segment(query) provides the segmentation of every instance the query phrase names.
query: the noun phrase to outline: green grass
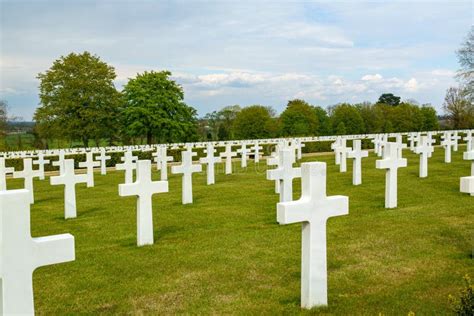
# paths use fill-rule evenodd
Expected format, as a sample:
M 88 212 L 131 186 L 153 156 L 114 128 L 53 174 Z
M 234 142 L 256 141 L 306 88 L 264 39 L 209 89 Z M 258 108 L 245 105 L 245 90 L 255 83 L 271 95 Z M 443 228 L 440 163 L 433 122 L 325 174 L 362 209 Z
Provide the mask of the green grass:
M 467 273 L 474 275 L 473 245 L 474 231 L 474 197 L 459 193 L 459 177 L 470 175 L 470 163 L 462 160 L 462 152 L 453 153 L 453 163 L 443 164 L 443 150 L 438 148 L 429 163 L 429 178 L 418 179 L 418 157 L 406 151 L 409 166 L 399 170 L 399 208 L 391 210 L 384 209 L 384 171 L 375 169 L 375 155 L 363 160 L 363 185 L 356 187 L 351 184 L 351 162 L 346 174 L 339 173 L 332 154 L 304 159 L 328 162 L 328 195 L 349 195 L 350 207 L 349 215 L 330 219 L 328 225 L 329 308 L 306 311 L 300 310 L 300 266 L 301 224 L 281 226 L 276 223 L 276 204 L 279 198 L 274 192 L 274 182 L 266 180 L 264 163 L 255 168 L 253 163 L 245 170 L 238 169 L 237 173 L 227 176 L 222 173 L 223 167 L 219 165 L 215 185 L 206 187 L 204 174 L 194 176 L 194 204 L 183 206 L 181 202 L 181 179 L 176 176 L 169 177 L 170 192 L 154 196 L 154 217 L 155 245 L 136 248 L 136 198 L 118 196 L 118 184 L 124 181 L 123 172 L 111 172 L 107 176 L 95 175 L 96 187 L 87 189 L 84 184 L 77 187 L 78 219 L 68 220 L 63 219 L 63 186 L 49 186 L 49 180 L 35 182 L 36 203 L 32 207 L 32 236 L 43 236 L 62 233 L 74 234 L 76 242 L 76 261 L 40 268 L 34 273 L 35 311 L 41 315 L 62 314 L 131 313 L 166 314 L 173 313 L 222 314 L 293 314 L 304 313 L 346 315 L 402 315 L 412 311 L 420 315 L 449 314 L 448 294 L 457 294 L 463 284 L 462 276 Z M 300 195 L 300 180 L 294 182 L 295 199 Z M 9 189 L 21 187 L 17 179 L 8 181 Z

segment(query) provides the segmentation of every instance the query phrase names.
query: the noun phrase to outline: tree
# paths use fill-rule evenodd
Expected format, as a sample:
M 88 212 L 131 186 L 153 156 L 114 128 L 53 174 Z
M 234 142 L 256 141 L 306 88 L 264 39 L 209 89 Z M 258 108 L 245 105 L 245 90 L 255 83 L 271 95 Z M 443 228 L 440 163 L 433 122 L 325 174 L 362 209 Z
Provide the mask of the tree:
M 333 130 L 334 132 L 338 131 L 341 122 L 344 123 L 343 125 L 347 134 L 359 134 L 364 132 L 365 128 L 364 123 L 360 114 L 356 107 L 349 104 L 340 104 L 333 108 L 331 118 Z
M 336 135 L 346 135 L 347 133 L 347 132 L 344 122 L 341 121 L 337 126 L 335 132 Z
M 259 105 L 253 105 L 244 108 L 238 113 L 235 119 L 234 125 L 234 129 L 235 135 L 238 139 L 254 139 L 267 138 L 271 136 L 270 132 L 272 120 L 271 115 L 269 108 Z
M 184 103 L 184 93 L 182 88 L 174 81 L 170 79 L 171 72 L 167 71 L 158 72 L 152 71 L 139 74 L 134 78 L 129 80 L 122 91 L 124 102 L 124 107 L 122 112 L 125 131 L 129 136 L 136 137 L 146 136 L 147 143 L 151 145 L 153 137 L 161 143 L 166 142 L 174 142 L 195 140 L 197 137 L 196 110 Z
M 381 95 L 378 100 L 377 103 L 386 104 L 392 106 L 398 106 L 396 105 L 400 104 L 400 100 L 401 98 L 391 93 L 385 93 Z
M 463 87 L 466 91 L 466 95 L 468 99 L 472 102 L 474 101 L 474 26 L 471 26 L 470 30 L 465 41 L 457 52 L 459 63 L 461 67 L 458 72 L 458 78 L 460 78 L 463 84 Z
M 467 99 L 466 95 L 466 91 L 460 88 L 450 87 L 446 93 L 445 100 L 443 108 L 447 115 L 448 120 L 450 124 L 450 127 L 454 129 L 471 128 L 474 126 L 474 107 L 472 103 Z
M 355 105 L 359 112 L 363 120 L 365 128 L 365 133 L 378 133 L 382 132 L 384 124 L 384 114 L 381 110 L 381 106 L 382 107 L 387 105 L 381 104 L 373 105 L 368 102 L 363 103 Z
M 318 130 L 319 123 L 319 119 L 316 112 L 313 107 L 303 100 L 296 99 L 288 102 L 287 106 L 280 116 L 281 126 L 283 136 L 309 136 L 316 135 Z
M 326 113 L 326 110 L 319 106 L 314 106 L 313 109 L 318 119 L 318 130 L 316 131 L 316 135 L 326 135 L 330 134 L 331 126 L 330 127 L 330 122 L 327 111 Z
M 228 140 L 234 138 L 234 122 L 238 114 L 241 110 L 241 107 L 238 105 L 231 106 L 227 106 L 221 109 L 217 114 L 217 120 L 219 121 L 218 126 L 218 136 L 220 140 Z
M 431 131 L 439 129 L 439 122 L 437 116 L 436 110 L 429 104 L 424 104 L 421 108 L 421 114 L 423 118 L 423 121 L 421 129 L 423 131 Z
M 394 130 L 396 132 L 421 131 L 423 122 L 423 117 L 420 108 L 416 105 L 410 104 L 406 102 L 402 102 L 398 106 L 391 108 L 389 117 Z
M 0 100 L 0 149 L 2 150 L 4 149 L 6 145 L 5 141 L 7 132 L 7 125 L 8 121 L 7 117 L 8 113 L 8 104 L 6 100 Z
M 40 82 L 39 92 L 40 106 L 35 112 L 34 119 L 39 126 L 38 131 L 42 136 L 75 139 L 81 139 L 87 148 L 90 139 L 98 140 L 102 138 L 111 138 L 118 125 L 119 95 L 113 83 L 116 76 L 114 68 L 101 61 L 98 56 L 92 55 L 88 52 L 80 54 L 70 53 L 67 57 L 62 56 L 54 62 L 50 69 L 37 75 Z

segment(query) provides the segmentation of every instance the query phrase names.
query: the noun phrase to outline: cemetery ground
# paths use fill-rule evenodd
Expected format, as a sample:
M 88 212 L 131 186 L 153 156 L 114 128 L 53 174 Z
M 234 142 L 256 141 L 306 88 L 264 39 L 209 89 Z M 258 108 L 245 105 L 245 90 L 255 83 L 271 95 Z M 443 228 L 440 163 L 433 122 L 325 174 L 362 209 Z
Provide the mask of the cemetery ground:
M 83 184 L 77 186 L 78 218 L 64 221 L 63 186 L 51 186 L 48 179 L 44 181 L 35 180 L 35 202 L 31 211 L 32 235 L 37 237 L 70 232 L 76 240 L 76 258 L 74 262 L 42 267 L 34 275 L 34 285 L 36 313 L 40 315 L 89 313 L 191 313 L 286 314 L 305 313 L 345 315 L 349 314 L 402 315 L 412 311 L 418 314 L 445 314 L 450 312 L 449 294 L 457 295 L 463 284 L 462 277 L 466 274 L 474 275 L 474 266 L 472 257 L 474 233 L 473 197 L 459 193 L 459 178 L 470 174 L 470 162 L 461 160 L 464 147 L 453 153 L 451 165 L 443 162 L 444 150 L 438 146 L 429 162 L 429 176 L 423 180 L 418 177 L 419 157 L 404 149 L 404 157 L 408 157 L 408 167 L 398 170 L 398 209 L 384 209 L 385 171 L 375 169 L 375 154 L 363 159 L 362 186 L 352 186 L 352 162 L 348 160 L 347 173 L 340 173 L 332 154 L 304 158 L 303 161 L 323 161 L 328 163 L 327 185 L 328 195 L 349 195 L 349 215 L 328 219 L 328 289 L 329 307 L 307 311 L 300 309 L 301 224 L 279 226 L 276 221 L 276 205 L 279 196 L 274 193 L 274 182 L 266 180 L 264 160 L 257 167 L 252 161 L 246 170 L 241 169 L 238 162 L 234 163 L 234 175 L 223 175 L 223 164 L 216 165 L 216 184 L 207 187 L 204 172 L 193 176 L 194 204 L 181 205 L 181 177 L 169 174 L 169 193 L 154 194 L 153 205 L 155 245 L 136 248 L 136 198 L 118 196 L 118 184 L 124 182 L 124 172 L 109 172 L 105 177 L 95 172 L 95 188 L 88 188 Z M 8 179 L 9 189 L 20 188 L 23 181 Z M 300 198 L 300 180 L 294 180 L 294 198 Z M 153 178 L 159 180 L 158 171 L 153 171 Z

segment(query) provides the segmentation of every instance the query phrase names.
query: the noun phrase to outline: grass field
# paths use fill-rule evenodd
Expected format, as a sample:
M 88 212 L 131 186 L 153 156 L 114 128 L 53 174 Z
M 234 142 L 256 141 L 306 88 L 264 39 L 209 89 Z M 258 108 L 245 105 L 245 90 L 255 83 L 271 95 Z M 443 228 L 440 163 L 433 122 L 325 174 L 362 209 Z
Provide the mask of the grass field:
M 402 315 L 412 311 L 420 315 L 446 314 L 450 312 L 448 294 L 457 294 L 463 283 L 462 276 L 467 273 L 474 275 L 473 245 L 474 233 L 474 197 L 459 193 L 459 177 L 470 175 L 470 163 L 462 160 L 462 149 L 453 155 L 452 164 L 443 164 L 443 150 L 438 148 L 429 163 L 429 178 L 418 179 L 418 157 L 405 151 L 409 166 L 399 170 L 399 208 L 391 210 L 384 209 L 384 171 L 375 169 L 376 157 L 372 154 L 363 161 L 363 185 L 356 187 L 351 184 L 352 163 L 348 162 L 348 173 L 339 174 L 333 155 L 305 158 L 304 161 L 328 161 L 328 195 L 349 195 L 350 206 L 349 215 L 330 219 L 328 225 L 329 308 L 304 311 L 300 309 L 300 268 L 301 224 L 279 226 L 276 222 L 276 204 L 278 197 L 274 192 L 274 182 L 266 180 L 264 163 L 256 167 L 252 162 L 247 169 L 227 176 L 222 173 L 223 167 L 219 165 L 215 186 L 205 186 L 205 173 L 194 176 L 194 204 L 183 206 L 181 202 L 181 179 L 176 176 L 169 177 L 170 192 L 154 196 L 154 217 L 155 245 L 136 248 L 136 198 L 118 196 L 118 184 L 124 181 L 123 172 L 112 172 L 105 176 L 95 175 L 96 187 L 87 189 L 83 184 L 77 188 L 78 218 L 66 221 L 63 217 L 63 186 L 49 186 L 49 180 L 35 182 L 36 203 L 32 207 L 32 236 L 43 236 L 62 233 L 74 234 L 76 242 L 76 261 L 37 269 L 34 275 L 35 304 L 38 315 L 103 313 L 164 314 L 174 313 L 221 314 L 294 314 L 303 313 L 345 315 Z M 21 187 L 21 181 L 8 179 L 9 189 Z M 294 181 L 295 199 L 300 195 L 300 181 Z

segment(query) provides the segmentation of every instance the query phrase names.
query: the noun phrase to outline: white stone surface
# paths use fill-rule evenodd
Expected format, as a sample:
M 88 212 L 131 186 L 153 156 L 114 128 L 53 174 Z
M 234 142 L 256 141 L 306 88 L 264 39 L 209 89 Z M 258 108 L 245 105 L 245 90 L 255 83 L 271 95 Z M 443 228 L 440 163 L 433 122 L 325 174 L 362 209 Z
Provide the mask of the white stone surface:
M 296 201 L 278 203 L 277 208 L 277 219 L 280 224 L 289 224 L 302 222 L 302 249 L 301 272 L 301 306 L 308 309 L 317 306 L 324 306 L 328 304 L 327 289 L 327 258 L 326 225 L 327 220 L 331 217 L 349 214 L 349 199 L 345 196 L 332 196 L 328 197 L 326 194 L 326 164 L 321 162 L 302 163 L 302 194 L 300 199 Z
M 207 165 L 207 170 L 206 168 L 207 176 L 207 185 L 210 185 L 215 184 L 215 163 L 219 163 L 221 162 L 221 158 L 217 156 L 214 156 L 215 151 L 214 147 L 212 143 L 208 143 L 206 149 L 205 148 L 206 157 L 200 158 L 200 162 Z
M 0 157 L 0 191 L 1 191 L 7 190 L 6 175 L 8 174 L 12 174 L 14 172 L 14 168 L 10 167 L 6 167 L 5 162 L 6 164 L 5 159 L 4 157 Z
M 259 163 L 260 159 L 260 150 L 263 149 L 261 145 L 260 147 L 258 140 L 257 142 L 256 140 L 252 148 L 254 156 L 254 161 L 255 163 Z
M 225 151 L 220 153 L 220 156 L 221 158 L 225 158 L 225 174 L 231 174 L 232 172 L 232 158 L 236 156 L 237 154 L 236 152 L 232 152 L 232 145 L 228 143 L 225 147 Z
M 347 153 L 347 157 L 353 159 L 353 185 L 360 185 L 362 182 L 362 165 L 361 167 L 362 158 L 368 157 L 368 151 L 362 150 L 361 147 L 361 140 L 353 140 L 353 149 Z
M 58 156 L 58 160 L 52 162 L 52 165 L 55 166 L 59 167 L 59 172 L 61 175 L 64 171 L 64 170 L 65 150 L 60 150 Z
M 421 136 L 421 139 L 418 145 L 415 149 L 415 153 L 416 153 L 420 155 L 419 169 L 419 176 L 420 178 L 424 178 L 428 176 L 428 159 L 433 151 L 433 147 L 430 145 L 429 140 L 427 136 Z
M 344 174 L 347 170 L 347 153 L 352 149 L 348 147 L 347 148 L 346 141 L 348 141 L 344 138 L 342 138 L 340 142 L 340 144 L 337 150 L 338 153 L 340 158 L 339 159 L 340 172 Z
M 91 152 L 87 152 L 86 155 L 86 161 L 84 162 L 79 162 L 79 167 L 82 168 L 86 168 L 87 172 L 87 187 L 94 187 L 94 167 L 98 167 L 100 166 L 100 162 L 96 161 L 94 161 L 93 153 Z
M 279 155 L 279 160 L 278 167 L 274 169 L 267 170 L 267 179 L 275 181 L 279 184 L 280 202 L 293 201 L 293 179 L 301 177 L 301 168 L 294 168 L 293 165 L 291 149 L 281 149 Z
M 445 132 L 443 136 L 444 140 L 441 143 L 445 150 L 445 163 L 451 163 L 451 152 L 453 145 L 454 147 L 454 142 L 452 136 L 450 132 Z
M 23 178 L 24 180 L 24 188 L 29 191 L 30 197 L 30 203 L 33 204 L 34 202 L 34 192 L 33 179 L 36 177 L 40 177 L 40 172 L 37 170 L 33 170 L 32 163 L 32 159 L 30 158 L 27 158 L 23 159 L 23 170 L 21 171 L 16 171 L 13 173 L 13 177 L 16 178 Z
M 136 181 L 133 183 L 119 185 L 119 196 L 137 196 L 137 245 L 140 246 L 149 245 L 154 243 L 153 230 L 152 196 L 156 193 L 161 193 L 168 192 L 168 181 L 152 181 L 151 176 L 151 160 L 139 160 L 137 163 L 137 170 Z
M 394 143 L 389 142 L 385 144 L 384 156 L 383 159 L 376 161 L 376 169 L 386 169 L 386 176 L 385 199 L 385 208 L 397 208 L 398 178 L 398 168 L 405 167 L 407 166 L 407 159 L 399 158 L 397 148 L 399 147 Z
M 87 183 L 88 179 L 87 174 L 75 174 L 74 163 L 74 159 L 66 159 L 64 162 L 64 171 L 61 175 L 57 176 L 50 177 L 50 181 L 51 185 L 65 185 L 64 194 L 64 209 L 65 219 L 73 218 L 77 218 L 76 200 L 76 196 L 75 185 L 79 183 Z
M 335 142 L 331 144 L 331 148 L 335 153 L 335 164 L 338 165 L 340 164 L 340 160 L 341 156 L 340 157 L 339 149 L 341 145 L 342 138 L 339 136 L 338 135 Z
M 75 260 L 74 236 L 67 234 L 32 238 L 30 230 L 30 202 L 29 192 L 25 190 L 0 191 L 0 215 L 1 219 L 0 240 L 0 260 L 1 296 L 0 307 L 2 315 L 34 315 L 33 281 L 32 276 L 35 269 L 39 267 Z M 57 305 L 63 303 L 59 301 Z
M 120 159 L 124 162 L 120 164 L 116 164 L 116 170 L 124 170 L 125 172 L 125 182 L 126 184 L 133 183 L 133 170 L 136 169 L 136 163 L 137 157 L 133 155 L 132 151 L 129 150 L 124 153 L 124 156 Z
M 44 180 L 45 178 L 44 166 L 50 163 L 50 160 L 48 160 L 44 159 L 44 154 L 41 152 L 39 152 L 37 156 L 37 160 L 34 160 L 33 163 L 34 165 L 38 165 L 39 177 L 40 180 Z
M 182 174 L 182 204 L 188 204 L 193 203 L 192 178 L 192 174 L 196 172 L 201 172 L 203 167 L 199 164 L 193 164 L 192 160 L 192 156 L 198 155 L 196 153 L 192 153 L 188 151 L 182 151 L 182 161 L 181 165 L 176 166 L 172 166 L 171 171 L 174 174 Z
M 167 148 L 166 146 L 162 146 L 161 149 L 161 153 L 160 157 L 161 161 L 160 166 L 161 176 L 161 180 L 164 181 L 168 180 L 168 162 L 174 161 L 172 156 L 167 156 Z
M 244 142 L 241 143 L 241 147 L 242 148 L 238 149 L 238 153 L 242 154 L 241 155 L 241 166 L 242 168 L 246 168 L 247 166 L 247 161 L 248 155 L 249 155 L 251 151 L 247 148 L 247 144 Z
M 100 154 L 94 158 L 98 161 L 99 161 L 101 169 L 101 175 L 106 175 L 107 171 L 106 166 L 106 162 L 111 159 L 111 156 L 108 156 L 106 153 L 105 148 L 100 148 Z

